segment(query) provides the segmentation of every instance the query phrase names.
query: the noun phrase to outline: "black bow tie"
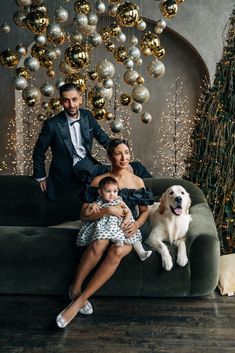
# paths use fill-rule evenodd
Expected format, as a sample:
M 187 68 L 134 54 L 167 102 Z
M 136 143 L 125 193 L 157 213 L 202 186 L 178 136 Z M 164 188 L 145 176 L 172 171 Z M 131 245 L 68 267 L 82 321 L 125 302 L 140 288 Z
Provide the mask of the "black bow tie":
M 70 126 L 72 126 L 76 123 L 80 123 L 80 119 L 76 119 L 76 120 L 70 123 Z

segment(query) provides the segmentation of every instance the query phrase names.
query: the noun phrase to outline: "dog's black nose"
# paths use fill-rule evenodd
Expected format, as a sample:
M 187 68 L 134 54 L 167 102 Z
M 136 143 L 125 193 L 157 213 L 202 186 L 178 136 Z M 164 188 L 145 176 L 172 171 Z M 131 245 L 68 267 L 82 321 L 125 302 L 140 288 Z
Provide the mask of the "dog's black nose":
M 178 196 L 176 198 L 175 196 L 175 201 L 179 203 L 182 202 L 182 197 Z

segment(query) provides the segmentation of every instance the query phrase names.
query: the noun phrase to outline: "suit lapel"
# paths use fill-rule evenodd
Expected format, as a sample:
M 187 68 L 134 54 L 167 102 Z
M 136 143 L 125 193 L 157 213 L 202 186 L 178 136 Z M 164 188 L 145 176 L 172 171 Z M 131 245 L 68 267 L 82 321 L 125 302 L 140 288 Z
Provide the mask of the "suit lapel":
M 64 112 L 62 112 L 60 117 L 59 118 L 57 122 L 57 126 L 58 126 L 60 132 L 65 144 L 68 149 L 68 150 L 70 154 L 72 158 L 73 156 L 73 147 L 70 134 L 69 128 L 68 124 L 67 119 Z
M 82 110 L 80 110 L 80 114 L 81 122 L 80 121 L 81 129 L 81 133 L 85 144 L 87 144 L 90 140 L 89 123 L 87 116 Z

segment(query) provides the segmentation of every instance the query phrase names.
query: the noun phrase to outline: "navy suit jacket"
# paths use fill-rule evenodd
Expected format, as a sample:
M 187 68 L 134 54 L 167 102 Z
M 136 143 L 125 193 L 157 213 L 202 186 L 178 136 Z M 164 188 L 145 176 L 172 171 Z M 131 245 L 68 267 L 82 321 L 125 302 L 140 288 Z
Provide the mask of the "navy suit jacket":
M 52 158 L 49 170 L 49 173 L 47 181 L 47 190 L 49 198 L 55 199 L 63 192 L 70 180 L 73 170 L 73 147 L 66 115 L 63 111 L 55 116 L 45 121 L 35 146 L 33 153 L 34 176 L 37 180 L 46 176 L 45 163 L 45 154 L 49 147 L 50 147 L 52 154 Z M 91 156 L 92 143 L 94 138 L 106 149 L 110 139 L 97 122 L 90 111 L 84 109 L 80 109 L 81 127 L 81 133 L 84 141 L 84 145 L 88 156 Z

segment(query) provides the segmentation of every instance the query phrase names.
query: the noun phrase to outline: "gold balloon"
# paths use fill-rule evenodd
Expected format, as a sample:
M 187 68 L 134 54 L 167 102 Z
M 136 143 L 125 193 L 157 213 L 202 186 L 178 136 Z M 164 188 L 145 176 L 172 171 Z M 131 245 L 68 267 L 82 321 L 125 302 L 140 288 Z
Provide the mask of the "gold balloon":
M 103 27 L 105 28 L 101 28 L 99 32 L 100 36 L 101 36 L 103 41 L 107 41 L 109 40 L 111 36 L 110 29 L 109 27 Z
M 100 96 L 92 96 L 91 101 L 91 103 L 93 107 L 95 110 L 103 108 L 105 105 L 105 98 Z
M 27 27 L 34 33 L 40 34 L 45 32 L 47 27 L 49 24 L 49 18 L 45 12 L 39 11 L 33 11 L 28 14 L 26 18 Z
M 64 57 L 66 62 L 67 63 L 71 65 L 72 67 L 80 69 L 81 68 L 85 67 L 89 61 L 89 55 L 87 50 L 82 46 L 78 44 L 74 44 L 76 45 L 71 46 L 66 49 Z
M 58 98 L 51 98 L 49 102 L 48 103 L 49 107 L 53 110 L 56 110 L 61 107 L 60 99 Z
M 89 11 L 90 13 L 91 7 L 88 1 L 84 0 L 79 0 L 74 3 L 74 8 L 75 12 L 79 13 L 88 14 Z
M 163 57 L 164 57 L 165 53 L 165 49 L 163 47 L 159 46 L 154 50 L 153 51 L 153 55 L 159 59 Z
M 125 106 L 128 106 L 129 105 L 131 101 L 131 97 L 130 94 L 124 93 L 120 96 L 120 103 Z
M 28 69 L 24 67 L 18 67 L 20 68 L 16 68 L 15 72 L 15 76 L 20 76 L 26 79 L 27 81 L 30 77 L 30 74 Z
M 75 74 L 70 75 L 66 77 L 65 81 L 66 83 L 71 82 L 72 82 L 78 86 L 81 91 L 81 92 L 85 92 L 87 88 L 87 80 L 85 76 L 79 73 L 75 73 Z
M 178 9 L 178 5 L 177 5 L 176 1 L 172 0 L 164 0 L 160 5 L 160 10 L 163 16 L 170 19 L 171 18 L 173 18 L 176 14 Z
M 123 45 L 118 47 L 114 50 L 114 58 L 115 58 L 117 62 L 122 63 L 128 58 L 128 52 L 126 48 Z
M 140 16 L 139 8 L 135 3 L 131 3 L 127 1 L 127 2 L 124 3 L 118 6 L 117 12 L 116 15 L 116 19 L 119 25 L 123 26 L 124 27 L 132 27 L 136 25 L 139 20 Z
M 100 120 L 104 119 L 106 114 L 106 109 L 104 108 L 100 108 L 102 109 L 94 109 L 92 112 L 96 120 Z
M 16 67 L 19 62 L 18 56 L 16 51 L 10 50 L 12 49 L 7 49 L 0 53 L 0 61 L 1 65 L 7 68 L 12 68 Z
M 151 51 L 155 50 L 159 45 L 160 47 L 160 41 L 157 35 L 157 34 L 154 33 L 150 31 L 146 32 L 142 38 L 140 46 L 141 47 L 141 51 L 144 51 L 144 49 L 150 49 L 150 51 Z

